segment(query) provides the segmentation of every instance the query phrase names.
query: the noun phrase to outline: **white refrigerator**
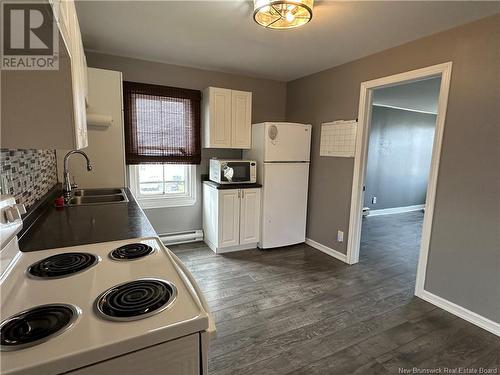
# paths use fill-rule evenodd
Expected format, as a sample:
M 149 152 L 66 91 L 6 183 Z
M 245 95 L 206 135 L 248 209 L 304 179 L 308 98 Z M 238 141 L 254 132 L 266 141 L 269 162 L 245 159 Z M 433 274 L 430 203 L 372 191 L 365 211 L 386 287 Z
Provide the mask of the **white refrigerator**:
M 265 249 L 301 243 L 305 241 L 309 170 L 311 135 L 311 125 L 294 123 L 278 122 L 266 122 L 252 125 L 252 149 L 243 151 L 243 159 L 257 160 L 257 181 L 263 185 L 262 198 L 261 237 L 259 243 L 260 248 Z

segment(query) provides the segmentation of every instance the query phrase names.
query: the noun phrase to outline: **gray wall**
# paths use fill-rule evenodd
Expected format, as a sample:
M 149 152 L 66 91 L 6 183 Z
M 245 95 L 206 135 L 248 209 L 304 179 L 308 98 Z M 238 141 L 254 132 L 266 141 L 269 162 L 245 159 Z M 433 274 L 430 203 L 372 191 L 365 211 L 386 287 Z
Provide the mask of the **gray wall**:
M 452 60 L 453 68 L 439 174 L 425 289 L 435 294 L 500 323 L 500 175 L 500 105 L 500 43 L 500 15 L 495 15 L 466 25 L 424 38 L 309 76 L 287 83 L 287 121 L 313 123 L 313 138 L 307 236 L 311 239 L 345 253 L 347 241 L 336 243 L 335 238 L 336 229 L 348 230 L 353 164 L 353 159 L 319 157 L 319 129 L 322 122 L 340 119 L 352 119 L 357 117 L 360 86 L 361 82 Z
M 373 210 L 425 204 L 429 170 L 431 159 L 436 115 L 408 111 L 404 110 L 373 106 L 371 123 L 365 184 L 366 189 L 365 193 L 364 206 Z M 373 204 L 372 199 L 376 195 L 377 203 Z
M 236 75 L 159 63 L 86 51 L 88 65 L 92 67 L 122 71 L 124 80 L 201 90 L 208 86 L 214 86 L 253 92 L 253 105 L 252 122 L 273 121 L 281 121 L 285 119 L 286 94 L 286 83 Z M 202 228 L 202 203 L 201 184 L 197 183 L 197 203 L 193 206 L 184 207 L 149 209 L 145 211 L 156 231 L 161 234 L 177 232 Z M 222 158 L 240 158 L 242 153 L 238 150 L 226 150 L 202 149 L 202 163 L 197 168 L 198 181 L 201 174 L 208 174 L 208 161 L 210 157 L 215 156 Z

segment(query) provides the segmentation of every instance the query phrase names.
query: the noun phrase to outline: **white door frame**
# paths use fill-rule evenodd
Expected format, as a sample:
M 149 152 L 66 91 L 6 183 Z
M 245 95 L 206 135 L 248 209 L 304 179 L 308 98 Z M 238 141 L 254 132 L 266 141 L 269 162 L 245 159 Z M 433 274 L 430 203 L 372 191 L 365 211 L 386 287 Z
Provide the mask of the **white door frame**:
M 363 202 L 366 164 L 371 115 L 372 98 L 373 90 L 402 83 L 407 83 L 433 77 L 441 77 L 441 82 L 438 103 L 438 109 L 427 190 L 426 205 L 422 230 L 420 252 L 417 273 L 415 295 L 420 296 L 424 290 L 424 286 L 432 224 L 442 141 L 451 75 L 452 63 L 449 62 L 360 83 L 361 84 L 358 122 L 352 191 L 347 249 L 347 259 L 349 264 L 357 263 L 359 259 Z

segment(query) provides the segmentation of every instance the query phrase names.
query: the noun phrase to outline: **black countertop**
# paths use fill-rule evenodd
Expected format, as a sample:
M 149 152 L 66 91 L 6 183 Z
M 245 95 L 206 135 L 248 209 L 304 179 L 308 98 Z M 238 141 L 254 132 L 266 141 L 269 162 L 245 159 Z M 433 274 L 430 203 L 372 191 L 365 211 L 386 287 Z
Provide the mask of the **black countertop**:
M 77 206 L 57 208 L 50 202 L 49 206 L 22 236 L 19 241 L 20 249 L 26 252 L 47 249 L 119 240 L 141 237 L 158 236 L 143 211 L 134 198 L 129 189 L 125 189 L 129 202 L 97 205 Z
M 220 184 L 210 180 L 204 180 L 203 183 L 213 187 L 220 190 L 229 189 L 244 189 L 257 188 L 261 188 L 262 186 L 261 184 L 255 183 L 251 183 L 231 184 Z

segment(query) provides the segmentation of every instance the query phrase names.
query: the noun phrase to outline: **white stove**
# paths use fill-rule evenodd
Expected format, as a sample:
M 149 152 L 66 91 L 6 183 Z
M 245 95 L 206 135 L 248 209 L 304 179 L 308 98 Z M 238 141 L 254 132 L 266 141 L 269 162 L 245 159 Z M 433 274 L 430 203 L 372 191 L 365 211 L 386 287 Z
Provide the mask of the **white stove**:
M 19 219 L 8 222 L 3 211 L 14 203 L 11 199 L 0 203 L 2 236 L 1 312 L 1 374 L 103 374 L 107 373 L 134 374 L 207 374 L 208 336 L 216 331 L 207 306 L 195 281 L 179 260 L 156 238 L 142 238 L 23 253 L 19 251 L 15 235 L 22 224 Z

